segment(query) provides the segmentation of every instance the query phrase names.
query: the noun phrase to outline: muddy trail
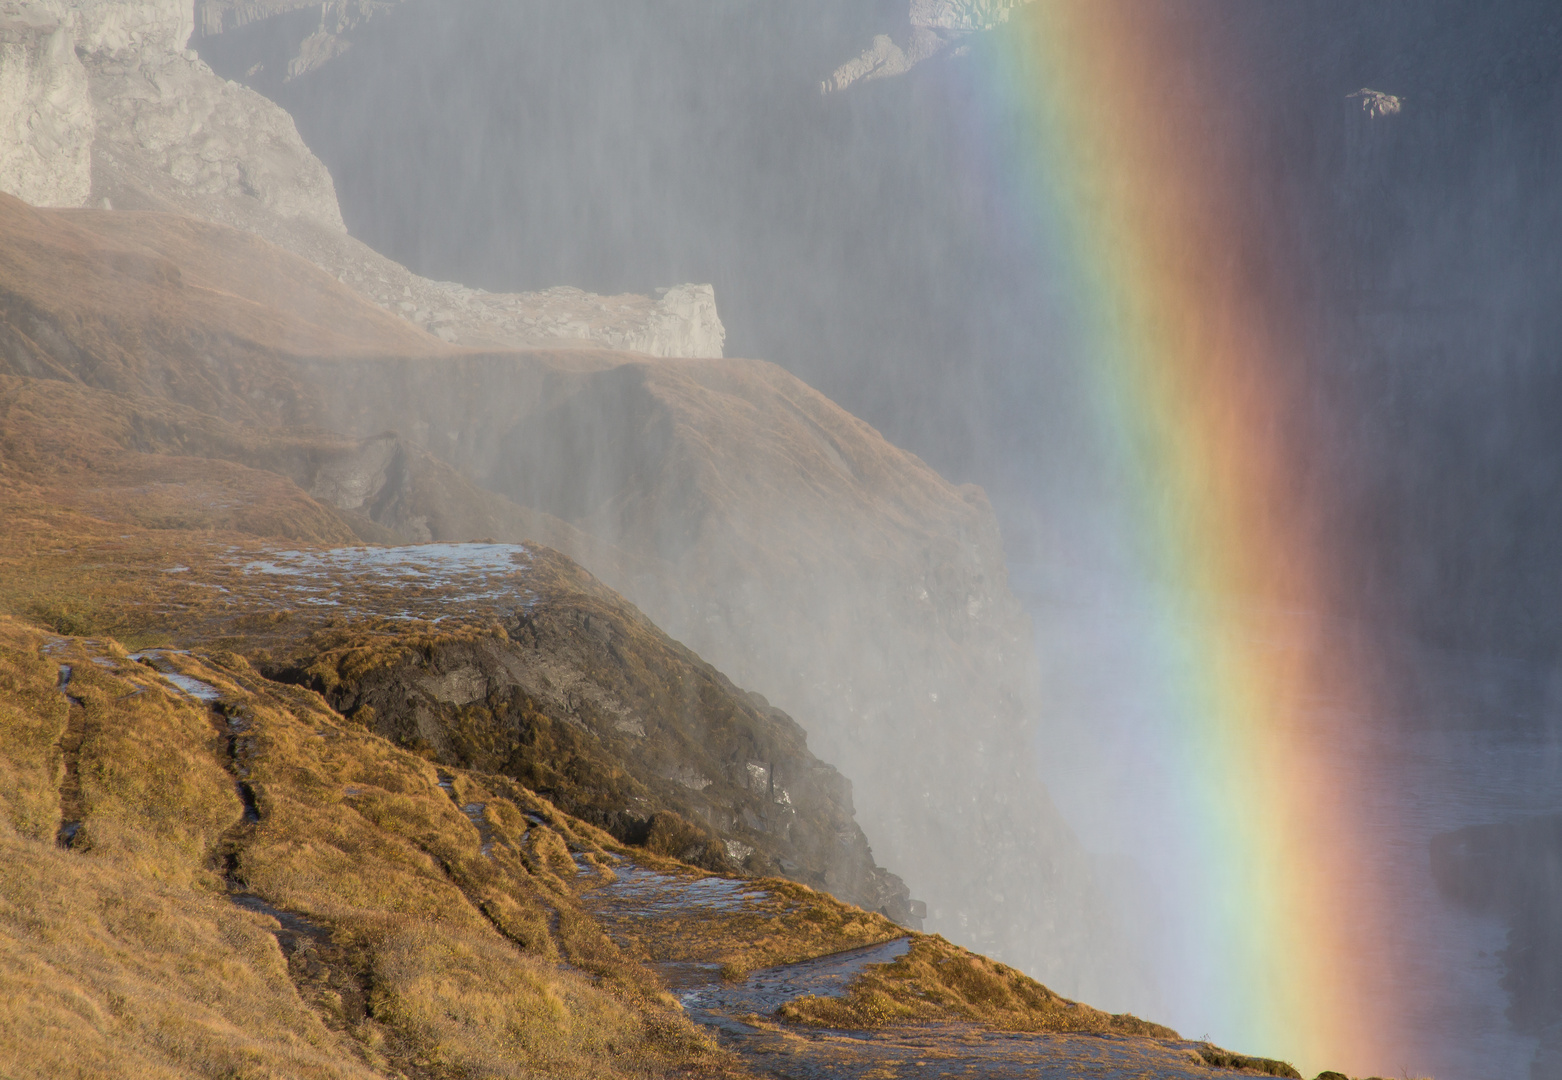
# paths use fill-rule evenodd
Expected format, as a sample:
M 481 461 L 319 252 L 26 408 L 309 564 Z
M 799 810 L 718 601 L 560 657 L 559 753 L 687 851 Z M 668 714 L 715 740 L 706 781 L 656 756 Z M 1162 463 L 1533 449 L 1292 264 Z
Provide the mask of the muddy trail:
M 653 957 L 651 964 L 691 1019 L 714 1032 L 722 1044 L 763 1075 L 794 1080 L 932 1080 L 939 1077 L 982 1077 L 996 1080 L 1194 1078 L 1234 1075 L 1232 1069 L 1212 1067 L 1201 1054 L 1202 1043 L 1116 1035 L 1004 1032 L 958 1023 L 892 1025 L 870 1030 L 843 1030 L 786 1023 L 776 1013 L 783 1006 L 806 996 L 840 997 L 850 992 L 853 981 L 871 966 L 891 963 L 909 952 L 913 938 L 904 936 L 871 945 L 754 971 L 741 978 L 724 977 L 722 965 L 688 957 Z M 718 877 L 692 877 L 650 870 L 625 861 L 611 866 L 611 878 L 581 891 L 586 906 L 621 946 L 656 938 L 659 922 L 681 927 L 695 921 L 717 927 L 764 908 L 775 899 L 757 883 Z M 582 875 L 593 869 L 582 862 Z
M 948 1011 L 911 1023 L 807 1011 L 821 1002 L 862 1000 L 862 980 L 906 969 L 935 941 L 939 959 L 976 977 L 993 965 L 859 909 L 786 878 L 742 878 L 708 874 L 669 858 L 602 844 L 549 818 L 531 799 L 511 807 L 509 797 L 454 767 L 409 772 L 465 820 L 478 867 L 504 868 L 531 855 L 547 865 L 576 914 L 568 926 L 555 906 L 543 902 L 539 920 L 566 955 L 548 957 L 558 970 L 588 977 L 595 952 L 576 953 L 583 925 L 595 924 L 624 954 L 613 970 L 644 963 L 683 1011 L 753 1072 L 772 1077 L 1121 1077 L 1216 1077 L 1233 1073 L 1210 1058 L 1213 1048 L 1176 1038 L 1075 1027 L 1015 1030 Z M 111 657 L 88 642 L 58 667 L 53 692 L 66 696 L 70 714 L 58 735 L 61 824 L 56 842 L 68 848 L 85 813 L 80 772 L 103 724 L 80 677 L 101 667 L 122 680 L 111 693 L 125 701 L 158 687 L 192 707 L 212 726 L 214 759 L 233 790 L 237 814 L 207 852 L 232 904 L 267 918 L 298 998 L 337 1036 L 376 1035 L 374 1060 L 413 1078 L 432 1075 L 414 1043 L 375 1016 L 376 965 L 343 938 L 334 922 L 272 896 L 243 869 L 244 855 L 275 808 L 264 778 L 281 729 L 247 683 L 231 686 L 196 654 L 169 647 Z M 443 878 L 513 947 L 515 926 L 446 848 L 437 846 Z M 1103 1024 L 1120 1020 L 1051 996 L 1051 1016 L 1067 1015 L 1066 1024 Z M 369 799 L 375 774 L 345 782 L 345 797 Z M 308 717 L 308 738 L 330 734 L 319 712 Z M 65 661 L 66 641 L 44 648 Z M 1042 1011 L 1030 1011 L 1021 1024 L 1046 1021 Z

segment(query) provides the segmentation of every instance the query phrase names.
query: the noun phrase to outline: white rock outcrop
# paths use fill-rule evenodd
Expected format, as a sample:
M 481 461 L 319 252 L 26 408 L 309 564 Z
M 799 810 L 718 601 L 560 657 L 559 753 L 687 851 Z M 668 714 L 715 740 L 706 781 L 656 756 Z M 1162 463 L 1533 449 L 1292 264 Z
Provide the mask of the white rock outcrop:
M 823 93 L 838 92 L 857 82 L 903 74 L 917 64 L 959 44 L 972 33 L 991 29 L 1008 21 L 1013 10 L 1034 0 L 910 0 L 910 36 L 903 46 L 887 35 L 877 35 L 861 54 L 838 67 L 820 86 Z
M 129 57 L 150 52 L 184 50 L 193 30 L 193 8 L 189 0 L 40 0 L 31 6 L 50 9 L 69 21 L 75 33 L 76 44 L 86 52 L 95 56 Z
M 127 55 L 88 54 L 87 62 L 97 123 L 94 195 L 126 207 L 157 202 L 241 227 L 254 228 L 256 215 L 307 221 L 339 233 L 345 231 L 330 173 L 301 140 L 290 114 L 254 91 L 216 76 L 193 52 L 148 49 Z
M 1347 100 L 1359 100 L 1362 111 L 1374 118 L 1400 114 L 1402 107 L 1402 100 L 1398 96 L 1364 87 L 1356 92 L 1346 95 Z
M 75 54 L 75 35 L 69 23 L 45 10 L 17 10 L 16 4 L 0 8 L 0 189 L 37 206 L 78 206 L 89 196 L 91 181 L 91 152 L 95 122 L 84 68 Z
M 723 355 L 725 331 L 717 312 L 714 290 L 710 284 L 688 284 L 656 290 L 652 297 L 639 294 L 598 295 L 565 285 L 537 292 L 497 293 L 418 277 L 370 252 L 333 269 L 340 280 L 448 342 L 478 348 L 540 347 L 586 347 L 620 349 L 671 358 L 717 358 Z
M 1008 20 L 1012 10 L 1034 0 L 911 0 L 910 7 L 911 22 L 914 28 L 930 28 L 966 32 L 991 29 Z
M 645 295 L 597 296 L 572 287 L 502 295 L 424 279 L 347 235 L 330 172 L 303 142 L 289 113 L 252 89 L 217 76 L 187 45 L 197 21 L 194 0 L 0 0 L 0 188 L 33 204 L 181 212 L 246 229 L 322 267 L 373 301 L 452 343 L 488 348 L 578 346 L 632 350 L 663 357 L 720 357 L 725 336 L 710 285 L 682 285 Z M 397 0 L 319 0 L 321 30 L 305 52 L 326 60 L 346 46 L 339 36 Z M 202 30 L 261 19 L 313 4 L 287 0 L 202 0 Z

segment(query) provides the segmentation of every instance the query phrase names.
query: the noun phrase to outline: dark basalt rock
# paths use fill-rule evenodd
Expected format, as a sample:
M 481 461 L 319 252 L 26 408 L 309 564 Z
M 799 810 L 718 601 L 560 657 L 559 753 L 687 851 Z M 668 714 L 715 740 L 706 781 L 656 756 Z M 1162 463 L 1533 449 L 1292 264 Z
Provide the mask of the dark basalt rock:
M 267 666 L 271 675 L 318 689 L 336 709 L 380 734 L 451 766 L 507 775 L 622 840 L 717 871 L 789 877 L 912 927 L 920 926 L 920 909 L 899 877 L 877 866 L 853 811 L 850 782 L 810 752 L 803 728 L 761 696 L 745 692 L 610 591 L 579 575 L 587 584 L 576 592 L 553 589 L 506 621 L 502 632 L 424 637 L 413 648 L 396 638 L 377 639 L 356 628 L 326 629 L 309 638 L 300 656 Z M 537 550 L 535 560 L 568 562 L 556 554 Z

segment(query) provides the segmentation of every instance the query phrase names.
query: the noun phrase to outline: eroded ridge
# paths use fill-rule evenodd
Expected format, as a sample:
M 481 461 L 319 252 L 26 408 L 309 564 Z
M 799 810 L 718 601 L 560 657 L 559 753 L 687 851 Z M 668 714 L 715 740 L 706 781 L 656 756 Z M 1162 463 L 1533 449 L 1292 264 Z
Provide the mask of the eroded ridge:
M 63 762 L 59 791 L 61 821 L 56 834 L 56 842 L 60 847 L 69 849 L 73 846 L 84 817 L 84 807 L 80 773 L 80 753 L 87 734 L 87 718 L 84 701 L 68 692 L 74 668 L 68 664 L 60 664 L 59 669 L 59 687 L 68 703 L 67 723 L 58 743 Z

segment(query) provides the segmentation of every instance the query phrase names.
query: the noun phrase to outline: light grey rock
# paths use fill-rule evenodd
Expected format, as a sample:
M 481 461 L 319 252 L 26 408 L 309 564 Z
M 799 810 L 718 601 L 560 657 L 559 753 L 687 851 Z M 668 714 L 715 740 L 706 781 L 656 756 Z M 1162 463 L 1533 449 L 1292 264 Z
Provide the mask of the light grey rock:
M 910 0 L 910 35 L 903 46 L 887 35 L 877 35 L 867 49 L 835 70 L 820 86 L 823 93 L 838 92 L 857 82 L 903 74 L 917 64 L 960 44 L 970 34 L 991 29 L 1008 21 L 1013 10 L 1034 0 Z
M 1363 88 L 1347 96 L 1348 100 L 1359 100 L 1363 112 L 1374 118 L 1399 114 L 1402 108 L 1401 97 L 1368 88 Z
M 989 29 L 1008 21 L 1012 10 L 1034 0 L 911 0 L 910 7 L 911 24 L 915 28 L 935 28 L 943 30 L 968 32 Z
M 79 206 L 90 192 L 92 138 L 95 124 L 85 69 L 75 54 L 75 33 L 69 22 L 46 10 L 8 5 L 0 10 L 0 189 L 37 206 Z
M 679 285 L 646 295 L 603 297 L 566 287 L 534 293 L 493 294 L 419 277 L 347 235 L 330 172 L 303 142 L 289 113 L 247 86 L 219 77 L 186 46 L 198 21 L 205 35 L 312 5 L 280 0 L 235 3 L 181 0 L 5 0 L 0 3 L 0 188 L 33 204 L 179 212 L 246 229 L 320 266 L 354 289 L 448 343 L 489 348 L 558 346 L 624 349 L 661 357 L 720 357 L 725 336 L 710 285 Z M 319 5 L 323 35 L 296 64 L 318 63 L 346 47 L 340 37 L 396 0 L 336 0 Z
M 427 676 L 419 686 L 436 701 L 447 704 L 464 705 L 481 699 L 488 694 L 488 682 L 482 671 L 475 666 L 467 665 L 442 674 Z
M 301 140 L 289 113 L 252 90 L 217 77 L 203 61 L 187 52 L 148 48 L 127 58 L 114 54 L 89 54 L 86 62 L 97 122 L 93 194 L 123 208 L 162 205 L 259 232 L 274 240 L 276 231 L 255 227 L 265 218 L 307 222 L 336 233 L 345 233 L 330 173 Z

